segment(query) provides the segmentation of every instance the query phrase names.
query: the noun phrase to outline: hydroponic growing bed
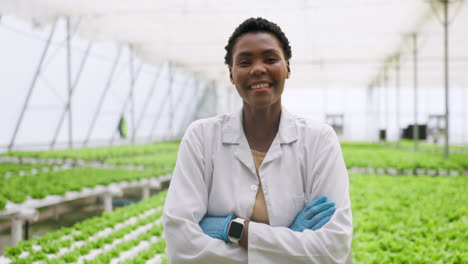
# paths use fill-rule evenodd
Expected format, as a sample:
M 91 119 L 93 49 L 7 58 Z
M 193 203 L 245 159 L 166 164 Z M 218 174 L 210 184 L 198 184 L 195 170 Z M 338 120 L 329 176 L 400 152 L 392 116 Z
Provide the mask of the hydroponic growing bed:
M 139 145 L 128 145 L 105 147 L 86 148 L 78 149 L 61 150 L 51 151 L 23 152 L 10 152 L 0 155 L 5 156 L 24 158 L 57 159 L 87 160 L 85 161 L 98 160 L 102 161 L 108 159 L 118 157 L 130 157 L 136 155 L 152 154 L 156 153 L 173 152 L 177 152 L 178 147 L 180 142 L 176 141 L 168 141 L 166 142 L 160 142 L 151 144 Z
M 354 227 L 354 236 L 352 248 L 354 263 L 459 263 L 468 263 L 467 245 L 468 239 L 468 197 L 466 190 L 468 180 L 465 176 L 449 177 L 412 176 L 399 177 L 382 175 L 365 175 L 351 174 L 350 179 Z M 47 256 L 52 258 L 47 263 L 89 263 L 116 263 L 119 258 L 124 263 L 151 263 L 156 260 L 164 259 L 164 241 L 161 237 L 160 215 L 165 195 L 165 191 L 155 197 L 131 206 L 119 209 L 112 213 L 88 220 L 76 225 L 31 241 L 22 241 L 17 246 L 7 249 L 5 256 L 20 263 L 31 263 L 26 261 L 43 261 Z M 130 230 L 147 231 L 129 236 Z M 137 215 L 141 217 L 137 220 L 128 220 Z M 98 240 L 98 233 L 103 235 Z M 63 244 L 59 247 L 56 241 Z
M 392 144 L 388 146 L 365 142 L 356 143 L 348 142 L 342 142 L 343 155 L 348 168 L 365 168 L 380 169 L 384 172 L 388 172 L 388 169 L 393 169 L 396 174 L 420 174 L 443 175 L 463 175 L 465 170 L 468 170 L 468 154 L 458 153 L 451 153 L 449 159 L 445 159 L 441 153 L 415 152 L 399 149 L 395 149 Z
M 352 250 L 354 263 L 468 263 L 468 221 L 467 196 L 468 176 L 445 177 L 373 175 L 350 174 L 350 180 L 354 222 L 355 228 Z M 167 261 L 164 256 L 164 240 L 161 236 L 162 227 L 160 220 L 165 191 L 149 200 L 91 219 L 31 241 L 22 241 L 7 250 L 0 263 L 89 263 L 158 263 Z M 155 151 L 156 145 L 127 147 L 116 150 L 112 148 L 101 148 L 96 155 L 86 149 L 75 152 L 64 151 L 61 156 L 54 156 L 59 152 L 43 152 L 36 157 L 57 158 L 98 159 L 106 165 L 142 165 L 146 168 L 164 167 L 168 170 L 116 170 L 89 168 L 72 169 L 58 172 L 40 172 L 35 175 L 10 175 L 0 182 L 0 207 L 8 203 L 25 204 L 31 200 L 39 200 L 45 197 L 61 195 L 69 191 L 75 191 L 118 182 L 128 182 L 157 177 L 171 171 L 175 163 L 178 142 L 171 142 Z M 410 170 L 414 173 L 423 168 L 423 174 L 435 170 L 457 170 L 460 176 L 468 166 L 468 154 L 452 154 L 450 160 L 444 160 L 439 153 L 415 153 L 371 143 L 343 143 L 343 151 L 348 168 L 357 167 L 381 169 L 386 173 L 389 169 Z M 15 155 L 24 158 L 29 156 L 16 153 Z
M 354 263 L 438 263 L 442 264 L 455 263 L 468 263 L 468 199 L 468 177 L 463 176 L 451 177 L 410 176 L 399 177 L 380 175 L 359 175 L 351 174 L 350 180 L 354 228 L 353 250 Z
M 5 209 L 17 207 L 28 200 L 35 199 L 42 199 L 48 196 L 62 196 L 71 191 L 80 191 L 85 188 L 91 188 L 100 185 L 108 185 L 112 183 L 130 182 L 148 178 L 155 178 L 159 176 L 168 174 L 171 170 L 147 171 L 109 170 L 90 168 L 81 168 L 57 172 L 41 173 L 34 175 L 29 175 L 21 176 L 17 175 L 9 177 L 0 181 L 0 212 Z M 10 200 L 10 204 L 6 203 Z
M 21 241 L 15 246 L 6 248 L 4 256 L 0 258 L 0 264 L 17 263 L 134 263 L 166 263 L 165 253 L 165 240 L 162 236 L 162 223 L 161 216 L 166 192 L 162 192 L 151 198 L 123 208 L 118 209 L 112 213 L 105 213 L 101 216 L 89 219 L 79 223 L 70 228 L 63 228 L 59 231 L 47 234 L 43 237 L 27 241 Z

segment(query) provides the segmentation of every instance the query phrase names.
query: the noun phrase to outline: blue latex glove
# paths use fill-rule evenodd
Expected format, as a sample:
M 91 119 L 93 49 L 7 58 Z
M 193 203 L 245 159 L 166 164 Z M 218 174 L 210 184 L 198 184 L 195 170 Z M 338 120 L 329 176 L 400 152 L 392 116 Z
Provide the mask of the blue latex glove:
M 308 203 L 304 208 L 296 217 L 296 218 L 290 227 L 290 229 L 294 231 L 301 232 L 306 229 L 316 230 L 320 228 L 328 222 L 333 214 L 336 210 L 334 202 L 327 202 L 327 196 L 322 196 Z
M 227 217 L 206 217 L 201 220 L 199 224 L 204 233 L 209 236 L 213 238 L 219 239 L 224 241 L 230 243 L 230 241 L 227 234 L 228 232 L 228 228 L 229 224 L 234 217 L 235 216 L 229 216 Z

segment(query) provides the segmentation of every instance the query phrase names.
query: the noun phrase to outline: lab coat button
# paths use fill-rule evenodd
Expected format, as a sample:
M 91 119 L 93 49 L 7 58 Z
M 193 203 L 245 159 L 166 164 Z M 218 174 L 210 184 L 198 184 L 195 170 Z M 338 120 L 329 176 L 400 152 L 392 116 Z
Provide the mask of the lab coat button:
M 258 190 L 258 186 L 256 185 L 251 185 L 250 188 L 252 191 L 257 191 Z

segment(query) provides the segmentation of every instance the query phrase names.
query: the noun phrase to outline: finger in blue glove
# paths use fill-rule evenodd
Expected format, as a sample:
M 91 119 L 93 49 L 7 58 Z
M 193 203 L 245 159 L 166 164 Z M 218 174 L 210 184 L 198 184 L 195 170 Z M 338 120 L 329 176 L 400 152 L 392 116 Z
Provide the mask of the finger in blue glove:
M 326 202 L 328 198 L 326 197 L 328 196 L 321 196 L 317 198 L 312 201 L 309 202 L 304 209 L 304 210 L 308 210 L 310 208 L 321 204 Z
M 207 235 L 213 238 L 219 239 L 229 243 L 230 241 L 227 236 L 229 224 L 234 217 L 235 216 L 230 216 L 226 217 L 206 217 L 201 220 L 199 224 L 203 232 Z
M 327 196 L 322 196 L 308 203 L 304 208 L 296 217 L 293 223 L 289 228 L 294 231 L 301 232 L 305 229 L 310 229 L 315 230 L 321 227 L 329 221 L 331 216 L 335 211 L 334 202 L 327 202 Z
M 325 203 L 318 204 L 312 207 L 307 208 L 307 206 L 305 207 L 305 211 L 304 215 L 305 219 L 311 220 L 309 219 L 311 219 L 315 216 L 324 211 L 330 208 L 335 206 L 335 203 L 333 202 L 323 202 Z
M 310 221 L 311 230 L 316 230 L 322 227 L 327 223 L 330 221 L 332 215 L 335 213 L 336 209 L 333 202 L 333 206 L 323 211 L 312 217 L 312 218 Z

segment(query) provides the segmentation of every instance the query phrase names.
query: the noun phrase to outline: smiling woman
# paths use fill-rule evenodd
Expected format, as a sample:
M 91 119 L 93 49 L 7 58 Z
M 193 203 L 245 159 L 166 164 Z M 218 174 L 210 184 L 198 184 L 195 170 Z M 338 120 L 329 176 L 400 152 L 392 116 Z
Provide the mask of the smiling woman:
M 279 113 L 281 108 L 281 96 L 284 89 L 285 81 L 288 76 L 290 71 L 289 64 L 286 60 L 279 42 L 273 34 L 262 32 L 253 32 L 244 34 L 239 38 L 234 47 L 234 60 L 232 65 L 230 65 L 230 75 L 232 83 L 236 86 L 237 90 L 244 101 L 250 109 L 251 113 L 256 110 L 271 108 Z
M 164 220 L 168 257 L 172 263 L 351 263 L 350 247 L 353 229 L 348 184 L 348 176 L 337 137 L 330 126 L 290 114 L 281 104 L 281 98 L 290 70 L 291 49 L 287 37 L 276 24 L 261 18 L 252 18 L 245 21 L 234 31 L 226 47 L 225 62 L 229 68 L 230 78 L 243 101 L 243 107 L 236 113 L 195 121 L 187 130 L 181 143 L 177 161 L 165 205 Z

